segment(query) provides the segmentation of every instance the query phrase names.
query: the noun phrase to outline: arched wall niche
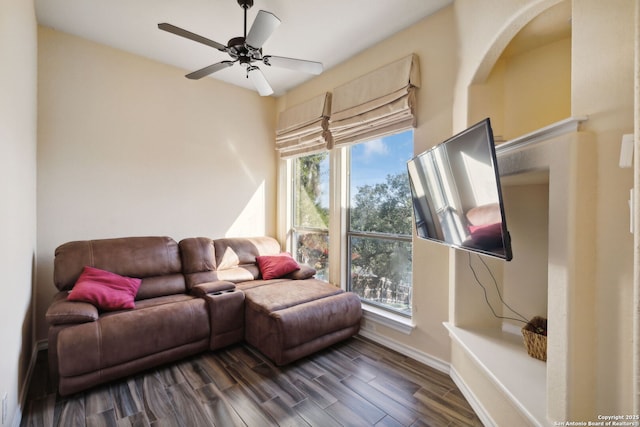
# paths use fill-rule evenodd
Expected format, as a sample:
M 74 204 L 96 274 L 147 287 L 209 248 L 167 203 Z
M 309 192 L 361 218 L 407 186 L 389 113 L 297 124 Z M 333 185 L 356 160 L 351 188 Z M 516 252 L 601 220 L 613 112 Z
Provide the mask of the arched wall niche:
M 576 290 L 591 296 L 592 274 L 571 267 L 594 265 L 593 254 L 576 226 L 593 222 L 592 213 L 578 208 L 583 201 L 592 199 L 591 189 L 596 186 L 591 173 L 595 163 L 593 145 L 587 134 L 557 124 L 571 122 L 575 128 L 580 121 L 564 120 L 571 117 L 571 0 L 539 0 L 523 6 L 496 33 L 474 67 L 468 67 L 468 86 L 460 87 L 466 102 L 467 126 L 487 117 L 491 118 L 496 144 L 506 143 L 497 149 L 507 224 L 511 235 L 514 258 L 511 262 L 490 264 L 505 302 L 525 318 L 548 317 L 550 332 L 546 364 L 529 357 L 521 344 L 520 323 L 496 319 L 478 303 L 478 298 L 469 291 L 474 282 L 468 271 L 466 256 L 455 252 L 450 271 L 450 313 L 453 335 L 473 360 L 481 360 L 480 365 L 486 367 L 486 376 L 496 380 L 496 390 L 486 387 L 471 390 L 482 400 L 487 413 L 496 418 L 494 425 L 546 425 L 547 420 L 565 420 L 581 414 L 588 414 L 594 400 L 595 378 L 577 373 L 593 372 L 594 360 L 590 357 L 575 357 L 593 344 L 593 338 L 581 332 L 584 326 L 572 318 L 581 318 L 580 305 L 575 301 Z M 497 343 L 485 361 L 480 350 L 471 349 L 464 336 L 466 330 L 478 331 L 474 338 L 492 336 L 486 341 Z M 476 372 L 461 373 L 462 381 L 470 384 L 481 376 Z M 508 353 L 510 338 L 518 342 L 519 356 Z M 465 357 L 453 340 L 452 359 Z M 501 409 L 497 403 L 506 395 L 497 390 L 507 390 L 507 401 Z M 455 361 L 453 369 L 461 371 L 469 365 Z M 498 302 L 504 316 L 511 314 Z M 526 392 L 522 393 L 518 385 L 526 383 Z M 520 410 L 504 411 L 510 405 Z M 492 360 L 504 362 L 491 366 Z M 513 422 L 523 416 L 524 422 Z
M 550 0 L 534 2 L 518 11 L 495 36 L 471 78 L 468 86 L 467 119 L 470 125 L 490 116 L 497 143 L 515 138 L 571 116 L 571 0 Z
M 502 30 L 496 33 L 496 37 L 484 56 L 470 82 L 470 85 L 484 82 L 493 68 L 495 64 L 506 48 L 518 33 L 527 25 L 544 12 L 561 3 L 570 3 L 570 0 L 543 0 L 533 2 L 519 10 L 511 19 L 505 23 Z

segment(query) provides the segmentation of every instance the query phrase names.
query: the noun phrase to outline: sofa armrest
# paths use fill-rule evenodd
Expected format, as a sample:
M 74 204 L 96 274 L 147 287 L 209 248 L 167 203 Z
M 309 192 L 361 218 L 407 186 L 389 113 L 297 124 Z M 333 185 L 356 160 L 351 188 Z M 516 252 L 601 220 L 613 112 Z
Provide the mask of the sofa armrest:
M 316 270 L 312 267 L 305 264 L 300 264 L 300 269 L 292 272 L 283 277 L 293 280 L 302 280 L 307 279 L 312 277 L 316 275 Z
M 203 297 L 208 294 L 234 289 L 236 287 L 235 283 L 227 281 L 214 281 L 212 282 L 207 282 L 198 284 L 193 286 L 191 290 L 191 294 L 199 297 Z
M 46 317 L 47 322 L 51 325 L 76 324 L 96 321 L 99 317 L 98 309 L 92 304 L 83 302 L 67 301 L 68 291 L 63 291 L 55 294 L 53 301 L 47 310 Z

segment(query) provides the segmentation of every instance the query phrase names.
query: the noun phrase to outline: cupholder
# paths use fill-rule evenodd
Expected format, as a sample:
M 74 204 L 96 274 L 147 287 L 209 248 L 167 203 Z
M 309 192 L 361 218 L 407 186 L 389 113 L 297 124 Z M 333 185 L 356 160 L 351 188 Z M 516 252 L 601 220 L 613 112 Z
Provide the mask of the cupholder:
M 235 289 L 228 289 L 230 290 L 219 291 L 212 293 L 209 295 L 218 296 L 223 294 L 235 292 Z

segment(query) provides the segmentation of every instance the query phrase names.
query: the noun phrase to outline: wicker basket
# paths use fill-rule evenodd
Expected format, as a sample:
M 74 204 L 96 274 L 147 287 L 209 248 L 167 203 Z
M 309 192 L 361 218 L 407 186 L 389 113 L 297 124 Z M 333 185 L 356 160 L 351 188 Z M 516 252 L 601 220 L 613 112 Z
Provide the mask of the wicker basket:
M 531 356 L 535 358 L 546 362 L 547 344 L 547 336 L 536 332 L 539 328 L 543 328 L 546 332 L 547 328 L 547 319 L 537 316 L 532 319 L 522 328 L 522 332 L 527 352 Z

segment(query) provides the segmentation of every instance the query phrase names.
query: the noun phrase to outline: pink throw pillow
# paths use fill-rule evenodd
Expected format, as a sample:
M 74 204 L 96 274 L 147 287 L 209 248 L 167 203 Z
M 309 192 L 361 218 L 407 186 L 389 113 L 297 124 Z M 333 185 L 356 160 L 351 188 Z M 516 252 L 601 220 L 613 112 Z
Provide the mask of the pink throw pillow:
M 135 297 L 141 283 L 141 279 L 122 276 L 114 273 L 92 267 L 85 266 L 81 274 L 67 298 L 68 301 L 78 301 L 90 303 L 104 311 L 110 311 L 124 309 L 130 309 L 135 307 Z
M 267 280 L 281 277 L 292 272 L 300 269 L 299 265 L 292 257 L 289 253 L 284 252 L 277 255 L 269 256 L 257 256 L 256 259 L 263 279 Z

